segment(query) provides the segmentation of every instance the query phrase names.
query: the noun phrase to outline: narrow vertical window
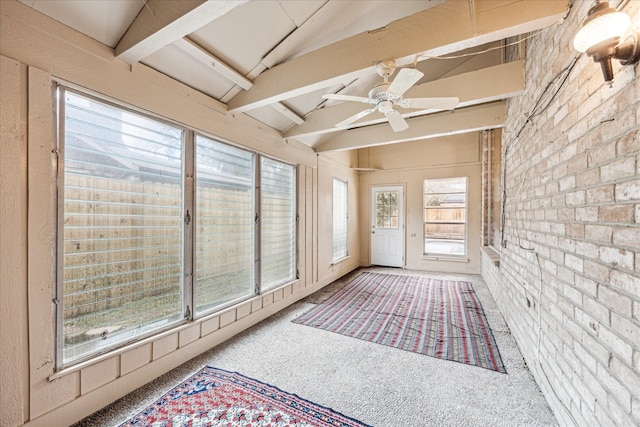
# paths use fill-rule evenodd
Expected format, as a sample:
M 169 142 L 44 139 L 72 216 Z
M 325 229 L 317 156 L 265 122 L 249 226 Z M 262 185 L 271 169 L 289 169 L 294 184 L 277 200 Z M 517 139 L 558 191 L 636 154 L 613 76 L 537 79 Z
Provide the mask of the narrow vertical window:
M 486 195 L 488 199 L 488 244 L 499 252 L 501 248 L 501 227 L 502 205 L 502 162 L 501 157 L 502 153 L 501 134 L 500 132 L 491 131 L 491 136 L 488 146 L 490 160 L 488 166 L 489 172 L 488 181 L 488 194 Z
M 262 157 L 260 171 L 261 180 L 260 185 L 260 206 L 261 254 L 260 258 L 261 272 L 261 290 L 267 290 L 292 280 L 296 278 L 296 197 L 295 167 L 266 157 Z
M 348 256 L 348 252 L 348 228 L 347 224 L 348 220 L 347 187 L 347 183 L 341 180 L 334 178 L 333 181 L 333 261 L 337 261 Z
M 59 172 L 59 244 L 58 277 L 59 291 L 58 330 L 59 366 L 78 360 L 167 327 L 183 318 L 183 129 L 61 89 L 60 97 L 61 165 Z
M 467 182 L 466 176 L 457 178 L 429 179 L 424 181 L 424 254 L 429 255 L 462 256 L 466 255 L 466 216 Z
M 200 136 L 196 136 L 196 172 L 195 259 L 194 290 L 196 315 L 207 312 L 216 307 L 254 294 L 254 266 L 255 154 Z

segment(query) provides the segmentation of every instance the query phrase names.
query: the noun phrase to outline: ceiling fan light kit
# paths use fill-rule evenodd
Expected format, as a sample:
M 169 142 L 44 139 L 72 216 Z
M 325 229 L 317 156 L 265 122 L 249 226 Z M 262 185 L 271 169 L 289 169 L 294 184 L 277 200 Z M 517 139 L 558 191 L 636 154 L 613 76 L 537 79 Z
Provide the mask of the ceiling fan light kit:
M 331 100 L 360 102 L 373 105 L 373 107 L 364 110 L 338 123 L 336 127 L 345 129 L 358 120 L 376 111 L 384 114 L 394 132 L 400 132 L 410 127 L 402 115 L 395 107 L 421 109 L 451 110 L 459 104 L 459 99 L 455 97 L 421 98 L 403 98 L 404 93 L 425 75 L 417 69 L 409 68 L 401 68 L 393 81 L 389 83 L 389 78 L 396 70 L 396 64 L 394 60 L 385 60 L 376 65 L 376 72 L 383 78 L 383 82 L 373 87 L 368 94 L 368 98 L 356 96 L 333 94 L 327 94 L 322 97 Z

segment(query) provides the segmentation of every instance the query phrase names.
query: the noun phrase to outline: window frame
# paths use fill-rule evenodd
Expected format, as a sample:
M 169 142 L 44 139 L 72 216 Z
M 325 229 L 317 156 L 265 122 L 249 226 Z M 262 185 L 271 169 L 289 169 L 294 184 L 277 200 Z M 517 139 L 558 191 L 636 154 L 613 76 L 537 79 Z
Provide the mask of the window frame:
M 296 165 L 290 162 L 286 162 L 268 155 L 260 155 L 255 162 L 260 164 L 257 166 L 256 179 L 260 187 L 257 195 L 256 210 L 259 219 L 258 223 L 259 229 L 257 233 L 257 239 L 260 246 L 259 259 L 258 265 L 256 271 L 258 293 L 261 293 L 270 291 L 298 279 L 297 267 L 298 257 L 297 245 L 298 233 L 297 225 L 298 217 L 298 188 L 297 169 Z M 290 278 L 278 283 L 273 284 L 265 287 L 262 278 L 262 262 L 263 258 L 262 253 L 263 233 L 262 222 L 263 213 L 262 204 L 263 200 L 262 181 L 262 163 L 263 159 L 277 162 L 292 167 L 292 177 L 293 181 L 292 186 L 292 229 L 293 233 L 292 237 L 293 245 L 291 253 L 292 263 L 292 274 Z
M 54 370 L 60 371 L 101 357 L 106 354 L 177 328 L 189 322 L 206 318 L 231 306 L 287 285 L 297 280 L 298 226 L 298 166 L 294 164 L 192 128 L 113 99 L 60 82 L 55 82 L 54 89 L 57 146 L 57 159 L 54 165 L 55 176 L 53 205 L 55 225 L 53 264 L 54 356 Z M 178 316 L 178 320 L 133 337 L 66 361 L 64 359 L 64 275 L 65 187 L 65 150 L 66 92 L 154 121 L 169 125 L 180 130 L 182 134 L 181 201 L 181 215 L 183 220 L 180 237 L 182 241 L 181 265 L 183 274 L 181 295 L 182 301 L 182 315 Z M 260 165 L 264 157 L 291 167 L 292 188 L 291 195 L 293 237 L 290 250 L 293 255 L 293 271 L 291 277 L 283 282 L 263 289 L 260 276 L 260 263 L 262 249 L 260 221 L 253 221 L 253 291 L 249 294 L 215 306 L 205 312 L 197 313 L 195 308 L 196 236 L 195 221 L 197 197 L 196 192 L 197 181 L 196 170 L 196 141 L 198 136 L 245 151 L 253 156 L 253 182 L 254 214 L 261 216 L 260 195 L 261 178 Z M 186 224 L 184 220 L 188 211 L 191 220 Z
M 349 232 L 348 222 L 349 216 L 348 201 L 349 203 L 348 190 L 348 181 L 336 177 L 332 177 L 332 263 L 337 263 L 349 257 L 349 252 L 348 248 L 349 242 L 348 236 Z M 343 186 L 343 190 L 344 198 L 341 202 L 344 207 L 344 214 L 343 218 L 344 224 L 344 235 L 338 236 L 344 243 L 344 249 L 345 250 L 336 255 L 336 228 L 335 224 L 336 214 L 336 182 Z
M 192 294 L 192 307 L 193 319 L 199 319 L 253 297 L 259 294 L 259 289 L 256 285 L 259 281 L 259 274 L 256 270 L 256 258 L 260 252 L 259 240 L 259 228 L 254 220 L 252 226 L 252 275 L 252 292 L 247 295 L 241 296 L 216 304 L 205 310 L 199 313 L 196 306 L 196 257 L 198 236 L 195 229 L 191 232 L 193 233 L 191 240 L 193 244 L 193 248 L 191 252 L 193 259 L 191 277 L 193 283 L 191 287 Z M 195 226 L 198 220 L 198 214 L 196 211 L 198 201 L 197 182 L 198 184 L 197 153 L 197 138 L 201 137 L 210 141 L 249 153 L 252 157 L 252 217 L 259 209 L 259 193 L 256 191 L 260 178 L 257 164 L 260 162 L 261 155 L 253 150 L 248 150 L 240 146 L 223 141 L 216 137 L 212 137 L 200 132 L 194 132 L 193 140 L 194 154 L 191 159 L 194 161 L 193 188 L 193 200 L 192 204 L 193 208 L 192 223 Z
M 487 182 L 486 203 L 486 219 L 485 223 L 486 231 L 486 246 L 499 253 L 502 248 L 501 234 L 503 218 L 502 211 L 503 187 L 502 164 L 503 160 L 502 145 L 502 133 L 491 130 L 484 133 L 487 140 L 487 174 L 486 178 Z
M 65 93 L 69 92 L 77 96 L 94 101 L 115 109 L 174 127 L 182 132 L 182 144 L 183 156 L 181 168 L 182 209 L 189 192 L 186 178 L 187 158 L 189 151 L 187 139 L 188 128 L 170 120 L 147 113 L 105 97 L 86 92 L 63 84 L 57 83 L 55 87 L 57 91 L 56 107 L 57 143 L 57 160 L 55 170 L 56 181 L 55 190 L 55 246 L 54 263 L 55 267 L 54 302 L 55 313 L 54 318 L 55 335 L 54 340 L 55 369 L 58 370 L 81 363 L 130 344 L 150 337 L 180 326 L 188 320 L 182 315 L 175 321 L 161 327 L 96 351 L 91 352 L 65 362 L 64 357 L 64 237 L 65 194 L 64 190 L 65 180 L 65 155 L 66 141 L 65 137 L 66 125 L 65 121 L 66 111 Z M 186 279 L 189 266 L 183 252 L 181 256 L 182 280 L 181 285 L 182 313 L 187 312 L 190 302 L 185 291 L 187 287 Z M 183 251 L 187 243 L 187 227 L 183 222 L 181 230 L 181 238 Z M 184 218 L 184 210 L 180 214 Z
M 435 178 L 427 178 L 423 180 L 423 254 L 424 258 L 443 259 L 449 258 L 452 259 L 467 259 L 468 247 L 468 231 L 469 220 L 468 216 L 469 180 L 467 176 L 451 176 L 453 177 Z M 463 249 L 463 253 L 428 252 L 426 249 L 428 237 L 427 232 L 427 224 L 444 224 L 464 224 L 464 238 L 462 239 Z M 456 221 L 440 222 L 427 220 L 427 194 L 464 194 L 464 222 Z M 457 179 L 464 180 L 465 188 L 464 193 L 458 192 L 439 193 L 433 192 L 427 193 L 426 187 L 429 182 L 455 180 Z M 459 240 L 457 239 L 441 239 L 444 240 Z

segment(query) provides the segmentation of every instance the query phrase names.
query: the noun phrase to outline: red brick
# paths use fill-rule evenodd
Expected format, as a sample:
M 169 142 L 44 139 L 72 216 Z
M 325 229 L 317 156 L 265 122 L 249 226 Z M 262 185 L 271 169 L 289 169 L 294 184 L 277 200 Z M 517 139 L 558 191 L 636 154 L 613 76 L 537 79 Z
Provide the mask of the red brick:
M 614 185 L 608 185 L 592 188 L 586 189 L 586 202 L 589 204 L 600 204 L 614 201 Z
M 634 176 L 635 174 L 636 162 L 635 158 L 623 158 L 621 159 L 606 165 L 601 166 L 601 178 L 603 182 L 616 180 L 628 177 Z
M 633 205 L 609 205 L 605 206 L 600 206 L 598 209 L 598 220 L 602 222 L 631 223 L 632 223 L 634 219 L 634 209 Z
M 635 228 L 627 227 L 625 228 L 618 228 L 613 230 L 613 243 L 617 245 L 630 247 L 634 248 L 638 248 L 640 245 L 640 228 Z
M 631 153 L 640 151 L 640 131 L 634 129 L 619 139 L 616 144 L 616 151 L 619 156 L 625 155 Z
M 599 165 L 614 159 L 616 156 L 616 149 L 615 142 L 610 142 L 612 143 L 605 144 L 592 150 L 592 151 L 588 153 L 588 164 L 590 167 L 595 165 Z
M 584 187 L 594 185 L 600 183 L 600 170 L 598 167 L 594 167 L 582 172 L 577 173 L 576 178 L 576 183 L 577 187 Z
M 577 224 L 573 223 L 575 224 L 567 224 L 565 227 L 565 234 L 570 237 L 583 238 L 584 238 L 585 232 L 585 225 L 583 224 Z
M 604 242 L 611 242 L 612 234 L 612 227 L 608 226 L 594 225 L 585 225 L 585 238 L 593 241 Z
M 631 316 L 631 300 L 626 296 L 615 290 L 613 290 L 608 287 L 601 284 L 598 288 L 598 300 L 602 303 L 622 314 L 626 316 Z
M 629 181 L 622 183 L 616 184 L 615 189 L 615 200 L 619 202 L 622 201 L 640 201 L 640 179 L 634 179 L 636 180 Z
M 584 264 L 584 273 L 588 276 L 600 282 L 605 283 L 609 282 L 610 278 L 610 268 L 598 262 L 586 260 Z
M 587 154 L 580 154 L 575 157 L 567 162 L 567 173 L 569 174 L 586 169 L 587 167 Z
M 601 261 L 608 264 L 612 264 L 626 270 L 633 270 L 634 258 L 634 253 L 630 251 L 621 248 L 607 247 L 599 247 L 599 257 Z

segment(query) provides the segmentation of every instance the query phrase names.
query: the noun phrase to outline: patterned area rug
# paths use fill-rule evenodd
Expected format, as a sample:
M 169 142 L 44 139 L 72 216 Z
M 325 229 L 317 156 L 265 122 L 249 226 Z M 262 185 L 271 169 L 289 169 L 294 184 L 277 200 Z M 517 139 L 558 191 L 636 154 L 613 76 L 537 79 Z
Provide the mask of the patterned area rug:
M 358 276 L 344 288 L 338 291 L 325 302 L 296 318 L 293 322 L 393 347 L 443 359 L 460 362 L 506 373 L 498 348 L 480 303 L 470 283 L 462 281 L 440 280 L 424 277 L 405 276 L 365 272 Z
M 363 426 L 367 425 L 322 406 L 312 403 L 293 394 L 286 393 L 277 388 L 239 374 L 207 366 L 167 393 L 137 415 L 125 422 L 120 426 L 152 426 L 156 427 L 183 426 L 267 426 L 275 427 L 290 426 L 329 426 L 334 427 Z

